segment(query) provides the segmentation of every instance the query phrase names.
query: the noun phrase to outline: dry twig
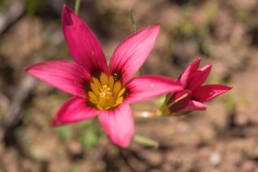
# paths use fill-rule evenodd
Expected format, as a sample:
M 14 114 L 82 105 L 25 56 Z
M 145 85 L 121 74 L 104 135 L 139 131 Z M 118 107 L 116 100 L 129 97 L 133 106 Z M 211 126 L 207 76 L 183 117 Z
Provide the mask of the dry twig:
M 24 2 L 22 0 L 20 1 L 15 1 L 15 2 L 11 4 L 10 8 L 5 12 L 4 13 L 0 13 L 0 35 L 2 35 L 4 33 L 14 24 L 25 14 L 25 9 Z

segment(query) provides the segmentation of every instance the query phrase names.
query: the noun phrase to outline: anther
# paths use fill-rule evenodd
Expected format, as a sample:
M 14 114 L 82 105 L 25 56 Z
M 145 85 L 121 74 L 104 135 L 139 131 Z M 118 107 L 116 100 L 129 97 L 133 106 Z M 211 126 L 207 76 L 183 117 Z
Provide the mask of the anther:
M 87 92 L 89 96 L 89 102 L 95 107 L 99 109 L 104 109 L 106 110 L 111 109 L 116 107 L 123 102 L 126 91 L 123 87 L 120 80 L 116 80 L 118 79 L 116 77 L 119 75 L 115 73 L 115 75 L 111 76 L 107 76 L 106 74 L 102 73 L 97 78 L 93 77 L 93 79 L 91 83 L 90 84 L 90 88 Z

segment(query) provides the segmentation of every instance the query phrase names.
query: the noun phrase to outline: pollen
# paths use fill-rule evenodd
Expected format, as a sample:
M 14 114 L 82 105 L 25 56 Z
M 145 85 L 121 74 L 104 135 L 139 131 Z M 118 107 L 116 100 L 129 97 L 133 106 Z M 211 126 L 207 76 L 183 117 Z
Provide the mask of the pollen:
M 115 76 L 111 75 L 109 76 L 103 73 L 102 73 L 97 77 L 93 77 L 90 86 L 89 90 L 87 90 L 88 98 L 89 103 L 99 110 L 108 110 L 112 109 L 116 107 L 123 102 L 124 99 L 126 94 L 126 90 L 122 85 L 121 81 L 116 78 Z

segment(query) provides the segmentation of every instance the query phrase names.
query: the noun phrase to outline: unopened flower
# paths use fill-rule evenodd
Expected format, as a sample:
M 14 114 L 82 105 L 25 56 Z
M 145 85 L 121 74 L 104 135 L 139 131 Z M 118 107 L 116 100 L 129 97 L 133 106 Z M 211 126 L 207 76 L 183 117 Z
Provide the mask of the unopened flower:
M 183 85 L 184 89 L 178 92 L 169 94 L 167 96 L 166 104 L 164 107 L 163 112 L 167 114 L 167 113 L 172 114 L 178 112 L 198 110 L 206 110 L 206 106 L 204 103 L 211 100 L 216 97 L 226 92 L 232 88 L 228 86 L 224 85 L 216 84 L 202 85 L 206 80 L 210 72 L 212 65 L 210 64 L 205 66 L 200 69 L 198 69 L 198 68 L 200 64 L 200 58 L 196 60 L 186 68 L 186 70 L 182 73 L 178 79 L 179 82 Z
M 112 56 L 108 67 L 104 54 L 99 43 L 92 32 L 85 23 L 65 5 L 62 15 L 62 25 L 65 38 L 70 52 L 76 63 L 61 60 L 57 60 L 39 63 L 26 68 L 26 71 L 32 75 L 74 96 L 64 103 L 53 120 L 51 125 L 56 126 L 80 121 L 90 119 L 98 115 L 99 120 L 112 141 L 122 147 L 126 147 L 129 144 L 134 132 L 134 124 L 131 109 L 129 104 L 133 103 L 164 94 L 181 90 L 182 86 L 177 81 L 167 78 L 159 76 L 152 76 L 148 75 L 137 77 L 130 79 L 138 70 L 143 64 L 153 47 L 160 29 L 159 25 L 151 26 L 130 36 L 121 43 L 114 52 Z

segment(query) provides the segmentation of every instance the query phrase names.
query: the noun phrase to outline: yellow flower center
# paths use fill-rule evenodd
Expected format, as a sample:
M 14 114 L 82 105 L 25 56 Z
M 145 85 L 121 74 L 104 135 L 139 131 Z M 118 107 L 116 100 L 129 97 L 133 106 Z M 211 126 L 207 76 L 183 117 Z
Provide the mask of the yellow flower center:
M 94 77 L 93 76 L 92 80 L 90 84 L 90 87 L 87 93 L 88 93 L 88 102 L 96 108 L 102 110 L 108 110 L 116 107 L 123 102 L 126 93 L 126 89 L 122 87 L 121 81 L 119 80 L 114 76 L 107 76 L 107 75 L 103 73 L 102 72 L 98 78 Z

